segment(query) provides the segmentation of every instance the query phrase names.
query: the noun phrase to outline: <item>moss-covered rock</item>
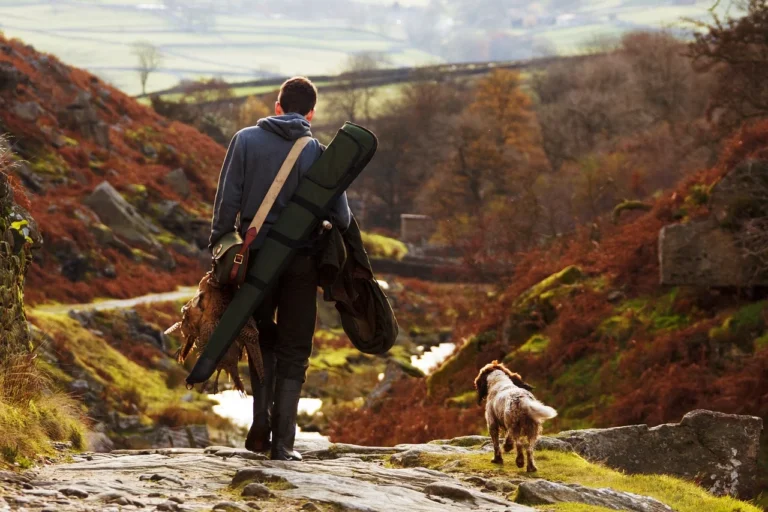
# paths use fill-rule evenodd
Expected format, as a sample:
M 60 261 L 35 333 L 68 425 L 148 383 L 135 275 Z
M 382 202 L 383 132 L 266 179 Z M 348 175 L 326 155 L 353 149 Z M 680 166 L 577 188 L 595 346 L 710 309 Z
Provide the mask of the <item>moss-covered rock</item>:
M 435 371 L 427 378 L 427 385 L 428 391 L 431 395 L 437 390 L 447 390 L 451 389 L 450 383 L 452 382 L 456 374 L 468 367 L 476 367 L 478 364 L 477 357 L 483 354 L 483 348 L 488 344 L 497 341 L 497 335 L 496 331 L 489 331 L 484 333 L 474 336 L 463 345 Z
M 516 352 L 522 353 L 526 353 L 537 354 L 543 352 L 548 346 L 551 340 L 547 336 L 539 334 L 535 334 L 523 345 Z
M 581 285 L 586 278 L 582 270 L 576 266 L 570 266 L 546 278 L 529 289 L 518 297 L 511 306 L 509 316 L 504 325 L 502 333 L 502 339 L 505 344 L 505 348 L 510 349 L 516 345 L 521 344 L 531 336 L 553 321 L 557 315 L 557 301 L 579 290 Z

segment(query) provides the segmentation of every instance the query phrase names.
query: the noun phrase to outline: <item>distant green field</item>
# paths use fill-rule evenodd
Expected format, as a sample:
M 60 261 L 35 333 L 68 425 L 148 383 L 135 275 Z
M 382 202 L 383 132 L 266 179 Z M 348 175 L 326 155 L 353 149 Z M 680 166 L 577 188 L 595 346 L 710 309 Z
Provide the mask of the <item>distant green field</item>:
M 353 23 L 332 12 L 326 13 L 316 22 L 296 21 L 267 14 L 260 1 L 236 15 L 202 13 L 200 21 L 209 25 L 206 29 L 190 29 L 187 17 L 183 22 L 176 11 L 164 8 L 162 0 L 0 0 L 0 30 L 10 37 L 17 37 L 43 51 L 54 54 L 67 63 L 90 70 L 128 93 L 137 94 L 140 88 L 132 46 L 136 41 L 145 40 L 159 47 L 164 55 L 161 69 L 149 77 L 148 92 L 174 87 L 181 79 L 219 77 L 231 82 L 241 82 L 265 77 L 298 74 L 318 75 L 340 73 L 349 54 L 364 51 L 380 52 L 387 55 L 393 66 L 415 66 L 439 63 L 441 58 L 410 46 L 405 29 L 391 12 L 395 0 L 357 0 L 369 6 L 369 26 Z M 543 0 L 524 7 L 532 22 L 486 34 L 480 28 L 473 31 L 481 37 L 495 37 L 502 34 L 543 43 L 564 55 L 576 53 L 589 41 L 600 35 L 618 35 L 629 30 L 679 26 L 681 18 L 705 18 L 713 0 L 646 0 L 585 0 L 569 11 L 550 8 L 550 0 Z M 430 0 L 398 0 L 401 7 L 425 7 Z M 458 17 L 457 0 L 453 0 L 444 15 Z M 259 89 L 237 91 L 238 95 L 265 92 Z M 722 0 L 719 12 L 724 12 L 732 2 Z
M 395 66 L 415 66 L 440 61 L 436 57 L 410 47 L 401 39 L 386 36 L 340 22 L 326 21 L 315 23 L 266 18 L 262 16 L 214 16 L 215 25 L 209 31 L 189 32 L 175 26 L 171 17 L 159 10 L 140 7 L 153 2 L 130 0 L 95 2 L 58 1 L 54 3 L 18 0 L 14 1 L 0 0 L 0 29 L 6 36 L 19 38 L 45 52 L 55 54 L 66 63 L 88 69 L 125 91 L 134 94 L 141 92 L 131 46 L 137 41 L 146 40 L 159 47 L 164 55 L 161 69 L 149 77 L 148 90 L 159 90 L 175 86 L 180 79 L 218 76 L 232 82 L 249 80 L 272 75 L 339 73 L 350 53 L 362 51 L 380 52 L 386 54 Z

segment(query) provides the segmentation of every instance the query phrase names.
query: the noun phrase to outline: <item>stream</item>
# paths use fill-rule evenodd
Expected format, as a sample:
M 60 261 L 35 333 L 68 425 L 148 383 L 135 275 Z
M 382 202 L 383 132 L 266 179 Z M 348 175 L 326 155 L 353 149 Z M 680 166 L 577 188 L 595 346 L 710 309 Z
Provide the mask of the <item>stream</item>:
M 213 407 L 213 411 L 220 416 L 228 419 L 240 427 L 249 428 L 252 420 L 252 397 L 241 393 L 235 390 L 227 390 L 215 395 L 209 393 L 208 398 L 219 403 Z M 427 376 L 433 371 L 452 354 L 455 348 L 455 343 L 442 343 L 419 355 L 411 356 L 411 364 L 423 371 Z M 313 416 L 322 408 L 322 400 L 314 398 L 300 398 L 298 413 Z M 304 438 L 320 436 L 325 437 L 317 433 L 303 433 L 298 429 L 299 436 Z M 383 379 L 383 374 L 378 377 Z

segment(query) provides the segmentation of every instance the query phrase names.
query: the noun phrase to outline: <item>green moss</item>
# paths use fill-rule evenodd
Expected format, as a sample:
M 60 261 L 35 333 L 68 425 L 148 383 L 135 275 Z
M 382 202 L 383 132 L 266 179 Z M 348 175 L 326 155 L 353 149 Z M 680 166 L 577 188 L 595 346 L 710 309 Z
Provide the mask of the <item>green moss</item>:
M 755 351 L 758 351 L 764 349 L 768 347 L 768 333 L 766 333 L 761 336 L 755 340 Z
M 577 503 L 557 503 L 559 504 L 548 505 L 544 508 L 539 509 L 548 512 L 615 512 L 614 509 L 610 509 L 602 507 Z
M 468 391 L 464 393 L 457 396 L 452 397 L 446 400 L 446 405 L 450 407 L 465 408 L 469 408 L 477 405 L 477 395 L 475 391 Z
M 602 337 L 616 340 L 622 347 L 630 339 L 637 324 L 634 316 L 623 314 L 610 317 L 603 321 L 598 328 L 598 332 Z
M 706 185 L 696 184 L 691 187 L 688 195 L 685 199 L 685 203 L 690 204 L 696 206 L 701 206 L 707 204 L 709 200 L 710 194 L 710 187 Z
M 649 211 L 652 209 L 652 205 L 641 201 L 635 200 L 625 200 L 620 203 L 614 207 L 612 214 L 612 218 L 615 223 L 619 221 L 621 216 L 624 212 L 635 211 Z
M 185 247 L 191 247 L 189 243 L 185 240 L 167 231 L 164 231 L 159 234 L 154 235 L 158 242 L 164 245 L 177 245 Z
M 557 287 L 564 285 L 571 285 L 575 284 L 583 279 L 584 275 L 581 269 L 576 266 L 569 266 L 559 272 L 552 275 L 538 283 L 522 294 L 518 302 L 522 304 L 536 299 L 546 292 L 550 291 Z
M 679 288 L 674 288 L 667 293 L 657 298 L 635 298 L 627 301 L 617 307 L 615 311 L 627 320 L 621 320 L 617 317 L 613 317 L 604 322 L 607 333 L 614 329 L 616 334 L 620 335 L 617 339 L 626 341 L 631 334 L 628 323 L 631 323 L 632 332 L 640 325 L 644 326 L 648 331 L 677 330 L 685 327 L 690 324 L 691 320 L 689 316 L 677 313 L 674 308 L 679 292 Z
M 490 463 L 491 455 L 486 453 L 478 454 L 456 454 L 446 455 L 425 453 L 420 455 L 421 466 L 451 473 L 461 473 L 491 477 L 499 477 L 513 479 L 542 479 L 567 483 L 573 483 L 595 488 L 608 488 L 652 497 L 664 503 L 679 512 L 699 512 L 703 510 L 710 512 L 759 512 L 758 508 L 751 504 L 728 497 L 714 497 L 695 484 L 665 475 L 628 475 L 585 460 L 576 454 L 550 451 L 538 451 L 537 456 L 538 472 L 531 475 L 513 465 L 511 456 L 506 456 L 506 465 L 500 466 Z M 567 508 L 554 509 L 572 511 L 590 510 L 574 505 Z
M 766 328 L 765 320 L 763 314 L 768 301 L 761 301 L 746 305 L 724 320 L 720 326 L 712 328 L 709 332 L 709 339 L 714 342 L 720 344 L 733 344 L 741 346 L 748 349 L 752 340 L 755 340 L 754 348 L 758 348 L 765 342 L 760 335 Z M 756 341 L 755 336 L 759 336 Z
M 408 254 L 407 246 L 402 242 L 392 238 L 377 234 L 362 232 L 362 239 L 365 249 L 371 257 L 401 260 Z
M 530 353 L 535 354 L 543 352 L 548 346 L 550 342 L 549 337 L 539 334 L 535 334 L 523 345 L 517 349 L 517 352 L 522 353 Z
M 39 155 L 29 163 L 30 167 L 35 173 L 55 176 L 65 174 L 69 169 L 67 163 L 57 154 L 53 152 L 47 152 Z
M 344 369 L 354 373 L 362 369 L 361 365 L 353 365 L 352 362 L 358 362 L 361 360 L 372 360 L 372 357 L 362 354 L 353 347 L 345 347 L 341 348 L 323 348 L 315 351 L 310 361 L 310 367 L 317 369 Z
M 743 333 L 756 330 L 761 330 L 765 328 L 765 321 L 763 315 L 764 310 L 768 304 L 768 301 L 761 301 L 744 306 L 733 315 L 731 327 L 738 332 Z

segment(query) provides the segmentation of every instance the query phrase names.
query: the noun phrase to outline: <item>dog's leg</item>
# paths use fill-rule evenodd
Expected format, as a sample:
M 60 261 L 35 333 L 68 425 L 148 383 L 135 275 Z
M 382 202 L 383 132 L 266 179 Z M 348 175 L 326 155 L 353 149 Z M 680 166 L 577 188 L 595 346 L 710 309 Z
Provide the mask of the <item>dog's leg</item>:
M 506 438 L 503 447 L 505 452 L 507 453 L 511 452 L 514 448 L 514 440 L 512 436 L 512 432 L 510 428 L 509 430 L 508 428 Z
M 519 437 L 516 441 L 516 449 L 517 451 L 516 464 L 518 468 L 523 468 L 525 465 L 525 459 L 523 449 L 523 444 Z
M 529 440 L 526 450 L 527 454 L 527 467 L 526 471 L 530 473 L 532 472 L 536 472 L 537 468 L 535 464 L 534 453 L 534 446 L 536 441 L 535 438 L 533 440 Z
M 499 464 L 503 464 L 503 460 L 500 446 L 499 439 L 500 429 L 498 424 L 494 421 L 489 422 L 489 432 L 492 440 L 494 451 L 494 458 L 492 459 L 492 463 Z

